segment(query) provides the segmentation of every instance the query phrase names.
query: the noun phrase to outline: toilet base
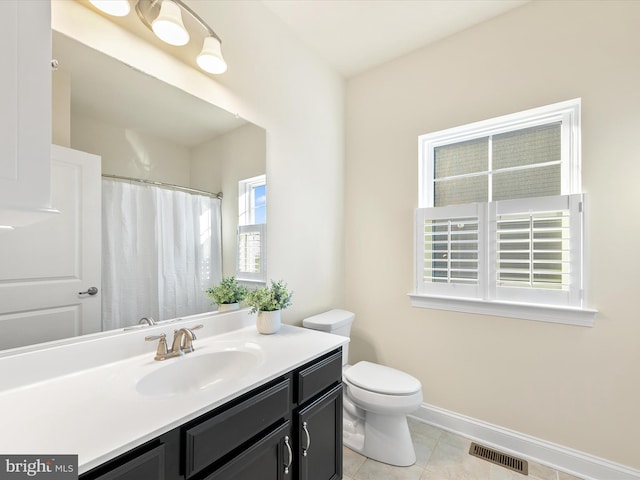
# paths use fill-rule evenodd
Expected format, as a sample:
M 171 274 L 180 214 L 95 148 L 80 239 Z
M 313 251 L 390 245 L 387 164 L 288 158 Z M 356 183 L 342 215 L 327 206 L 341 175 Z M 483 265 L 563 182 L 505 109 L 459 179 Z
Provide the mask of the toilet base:
M 364 411 L 364 418 L 354 418 L 348 414 L 344 418 L 343 441 L 344 445 L 354 451 L 374 460 L 396 466 L 404 467 L 413 465 L 416 461 L 415 451 L 408 426 L 406 415 L 382 415 Z

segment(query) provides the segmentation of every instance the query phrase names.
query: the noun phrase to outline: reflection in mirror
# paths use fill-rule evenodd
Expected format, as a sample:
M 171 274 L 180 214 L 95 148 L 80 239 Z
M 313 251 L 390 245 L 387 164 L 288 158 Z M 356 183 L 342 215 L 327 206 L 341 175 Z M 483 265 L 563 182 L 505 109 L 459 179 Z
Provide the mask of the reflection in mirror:
M 17 235 L 0 234 L 0 260 L 4 265 L 0 277 L 0 350 L 135 325 L 143 317 L 152 317 L 158 321 L 217 309 L 202 290 L 224 276 L 236 275 L 239 181 L 265 174 L 266 135 L 263 129 L 54 31 L 53 36 L 54 57 L 60 64 L 53 76 L 53 143 L 71 148 L 74 152 L 54 149 L 53 172 L 53 199 L 63 213 L 57 219 L 14 231 Z M 157 197 L 165 197 L 154 220 L 141 238 L 108 240 L 120 249 L 102 262 L 107 234 L 127 234 L 155 214 L 139 214 L 138 208 L 124 208 L 134 222 L 125 228 L 124 213 L 114 213 L 111 197 L 102 197 L 103 182 L 127 188 L 151 189 Z M 158 278 L 175 280 L 159 301 L 149 301 L 150 291 L 138 282 L 131 283 L 132 259 L 144 260 L 141 276 L 156 283 Z M 159 224 L 166 224 L 174 237 L 164 241 L 180 256 L 189 255 L 177 269 L 175 257 L 163 262 L 148 256 L 162 240 L 151 234 Z M 222 194 L 222 199 L 101 178 L 103 174 L 149 180 Z M 179 285 L 191 284 L 204 271 L 203 279 L 195 291 L 178 301 Z M 214 245 L 215 254 L 200 261 L 190 254 L 207 242 Z M 207 199 L 206 206 L 191 206 L 191 224 L 185 224 L 187 206 L 180 206 L 180 201 L 197 203 Z M 134 303 L 135 307 L 123 313 L 114 314 L 113 307 Z M 99 204 L 103 201 L 102 210 L 114 214 L 108 224 L 104 224 Z M 78 294 L 93 286 L 98 288 L 97 295 Z M 171 217 L 167 205 L 183 209 Z M 204 212 L 213 209 L 219 212 L 205 219 Z M 85 268 L 97 266 L 97 272 L 85 273 Z M 113 270 L 117 259 L 125 269 Z M 132 255 L 129 260 L 123 258 L 124 251 Z M 76 155 L 77 150 L 95 155 Z M 117 286 L 126 286 L 114 296 Z

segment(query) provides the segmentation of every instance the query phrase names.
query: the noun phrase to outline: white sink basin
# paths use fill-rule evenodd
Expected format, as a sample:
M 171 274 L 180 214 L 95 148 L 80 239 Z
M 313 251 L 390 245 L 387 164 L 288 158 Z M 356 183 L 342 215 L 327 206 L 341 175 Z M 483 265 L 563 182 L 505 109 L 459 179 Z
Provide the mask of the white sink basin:
M 245 349 L 229 349 L 198 354 L 192 353 L 179 357 L 167 359 L 165 365 L 142 377 L 136 384 L 136 390 L 141 394 L 147 396 L 160 396 L 164 397 L 196 392 L 208 389 L 214 386 L 237 378 L 258 365 L 263 360 L 259 350 Z

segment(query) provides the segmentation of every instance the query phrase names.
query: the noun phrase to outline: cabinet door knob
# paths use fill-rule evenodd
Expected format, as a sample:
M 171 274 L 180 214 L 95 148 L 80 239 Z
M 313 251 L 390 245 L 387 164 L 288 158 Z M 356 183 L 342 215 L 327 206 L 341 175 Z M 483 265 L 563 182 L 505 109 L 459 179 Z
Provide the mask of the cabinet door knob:
M 303 430 L 306 436 L 306 445 L 303 449 L 303 453 L 302 451 L 303 456 L 307 456 L 309 448 L 310 448 L 311 441 L 309 432 L 307 426 L 308 426 L 307 422 L 303 422 L 302 427 Z
M 286 446 L 288 453 L 288 461 L 285 463 L 284 474 L 287 475 L 289 474 L 289 469 L 292 463 L 293 457 L 293 455 L 291 447 L 289 443 L 289 437 L 285 435 L 284 441 L 284 445 Z

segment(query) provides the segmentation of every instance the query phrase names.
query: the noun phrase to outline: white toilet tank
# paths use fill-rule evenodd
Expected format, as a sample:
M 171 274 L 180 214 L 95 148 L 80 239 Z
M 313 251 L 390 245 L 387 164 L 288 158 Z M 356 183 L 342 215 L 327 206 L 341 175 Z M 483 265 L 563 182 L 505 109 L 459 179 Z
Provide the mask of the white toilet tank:
M 355 314 L 345 310 L 335 309 L 323 313 L 306 318 L 302 323 L 305 328 L 328 332 L 334 334 L 349 337 L 351 326 L 354 320 Z M 348 358 L 348 344 L 343 346 L 343 365 L 347 364 Z

